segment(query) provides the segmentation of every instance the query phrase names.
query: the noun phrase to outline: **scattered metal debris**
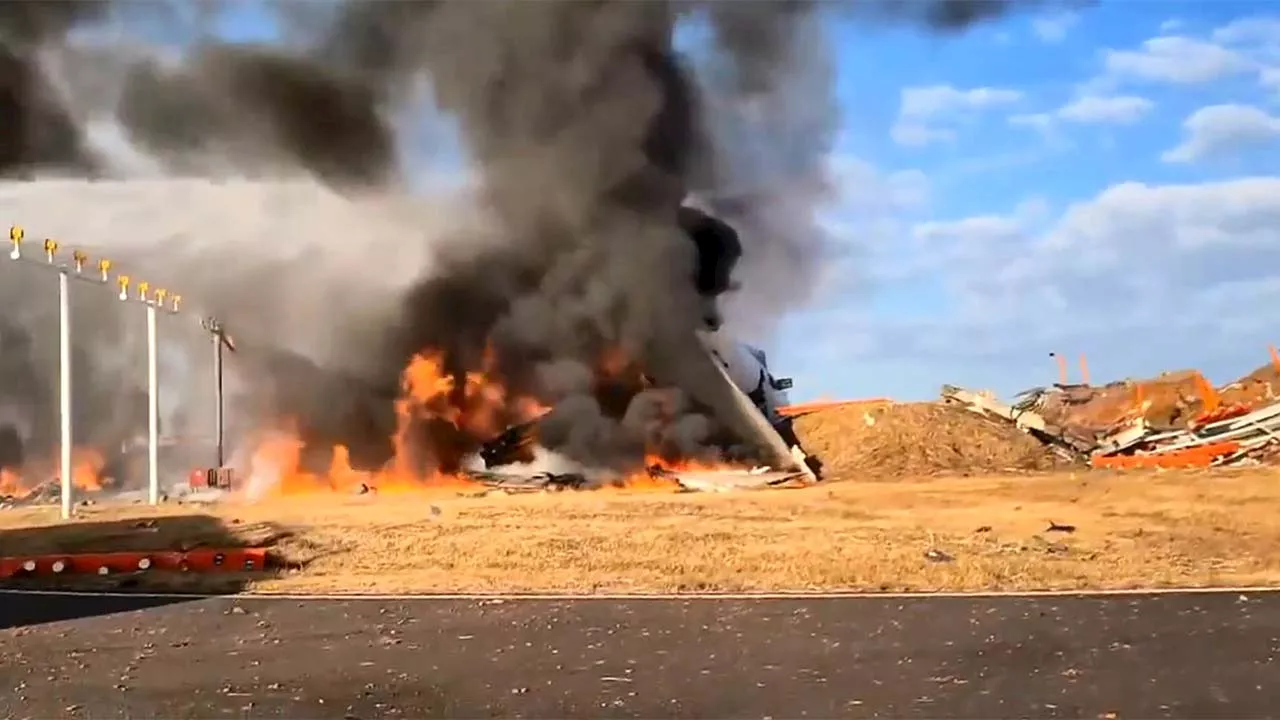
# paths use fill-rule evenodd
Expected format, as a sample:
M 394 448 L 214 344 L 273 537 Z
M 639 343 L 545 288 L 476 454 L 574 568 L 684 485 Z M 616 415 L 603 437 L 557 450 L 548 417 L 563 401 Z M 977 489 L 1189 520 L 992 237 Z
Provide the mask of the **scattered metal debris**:
M 942 390 L 942 399 L 945 404 L 958 405 L 978 414 L 1008 422 L 1045 443 L 1068 459 L 1082 459 L 1092 448 L 1092 444 L 1074 437 L 1049 423 L 1033 409 L 1033 403 L 1021 402 L 1015 405 L 1005 404 L 989 393 L 980 393 L 945 384 Z
M 924 553 L 925 559 L 936 563 L 945 563 L 952 562 L 956 559 L 954 557 L 938 549 L 930 549 Z
M 685 490 L 696 492 L 726 492 L 767 488 L 798 487 L 809 484 L 809 474 L 803 471 L 776 471 L 766 468 L 749 470 L 716 470 L 672 472 L 670 476 Z
M 1020 394 L 1015 405 L 1007 405 L 988 393 L 979 393 L 948 385 L 942 391 L 943 401 L 985 416 L 1008 422 L 1057 449 L 1099 468 L 1123 469 L 1146 468 L 1202 468 L 1252 461 L 1280 445 L 1280 402 L 1274 401 L 1254 409 L 1242 404 L 1220 405 L 1209 403 L 1197 414 L 1187 414 L 1181 427 L 1152 423 L 1143 414 L 1151 405 L 1143 402 L 1140 389 L 1134 393 L 1135 406 L 1110 425 L 1100 428 L 1050 422 L 1042 413 L 1052 404 L 1062 407 L 1078 406 L 1097 398 L 1101 391 L 1084 386 L 1068 385 L 1032 389 Z
M 673 470 L 653 465 L 645 470 L 651 478 L 668 480 L 682 490 L 692 492 L 724 492 L 767 488 L 796 487 L 808 484 L 808 474 L 802 470 L 786 471 L 775 471 L 769 468 L 698 470 Z M 468 472 L 468 476 L 494 490 L 511 493 L 577 490 L 593 487 L 593 482 L 581 473 L 556 473 L 544 472 L 533 474 L 505 473 L 486 471 Z

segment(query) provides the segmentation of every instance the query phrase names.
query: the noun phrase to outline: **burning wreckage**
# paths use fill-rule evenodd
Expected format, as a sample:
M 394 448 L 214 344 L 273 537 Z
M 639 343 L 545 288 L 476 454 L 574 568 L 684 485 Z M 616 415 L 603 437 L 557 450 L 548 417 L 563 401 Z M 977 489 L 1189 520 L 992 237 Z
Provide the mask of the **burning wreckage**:
M 235 415 L 262 421 L 297 420 L 297 431 L 258 443 L 237 427 L 232 434 L 256 447 L 230 463 L 250 487 L 261 466 L 311 475 L 324 488 L 327 463 L 348 478 L 362 477 L 354 468 L 405 466 L 403 476 L 372 470 L 373 487 L 434 472 L 512 474 L 539 445 L 571 459 L 595 483 L 593 466 L 612 452 L 579 451 L 634 419 L 627 403 L 606 396 L 631 396 L 636 414 L 661 414 L 661 389 L 678 389 L 684 447 L 625 448 L 635 462 L 614 464 L 618 473 L 664 464 L 668 471 L 698 462 L 731 467 L 767 466 L 784 475 L 815 479 L 821 466 L 804 456 L 788 421 L 777 413 L 788 383 L 773 375 L 763 354 L 733 340 L 720 326 L 717 305 L 742 250 L 728 223 L 683 204 L 689 198 L 755 195 L 744 207 L 712 206 L 758 243 L 760 263 L 799 279 L 785 291 L 761 295 L 780 314 L 803 300 L 796 290 L 820 267 L 824 232 L 812 220 L 826 198 L 828 161 L 840 130 L 824 13 L 811 3 L 356 3 L 291 8 L 275 17 L 300 43 L 202 43 L 181 58 L 167 50 L 152 58 L 132 45 L 118 58 L 105 47 L 102 55 L 67 54 L 86 68 L 123 75 L 118 93 L 69 88 L 86 107 L 63 107 L 63 92 L 18 92 L 3 115 L 19 129 L 0 161 L 16 177 L 55 167 L 56 174 L 110 179 L 74 189 L 89 198 L 106 184 L 155 229 L 130 233 L 133 261 L 98 224 L 77 221 L 62 233 L 87 238 L 102 234 L 99 246 L 147 274 L 211 267 L 228 242 L 245 249 L 245 263 L 186 289 L 218 306 L 208 309 L 236 329 L 243 351 L 234 363 L 254 376 L 253 407 Z M 298 232 L 321 254 L 329 243 L 349 246 L 348 222 L 317 222 L 319 209 L 264 201 L 276 194 L 246 189 L 235 229 L 198 227 L 190 178 L 309 178 L 382 219 L 398 202 L 409 163 L 430 160 L 418 148 L 428 114 L 451 118 L 471 171 L 484 228 L 426 227 L 416 207 L 366 240 L 386 248 L 430 245 L 433 263 L 376 309 L 277 317 L 263 308 L 325 297 L 329 273 L 347 275 L 336 253 L 312 284 L 270 276 L 278 260 L 252 241 L 259 231 Z M 603 383 L 593 398 L 558 397 L 547 413 L 517 412 L 512 399 L 559 358 L 582 367 L 617 345 L 643 372 L 632 367 Z M 869 16 L 951 32 L 1003 13 L 1018 3 L 891 3 Z M 492 339 L 503 383 L 477 380 L 476 393 L 512 388 L 503 407 L 480 418 L 458 409 L 473 376 L 489 370 L 480 356 Z M 109 153 L 94 153 L 76 118 L 101 116 L 116 121 L 128 141 L 128 166 Z M 412 432 L 402 434 L 401 404 L 418 406 L 417 425 L 437 424 L 438 466 L 403 458 L 415 454 Z M 94 28 L 100 2 L 37 24 L 47 33 L 32 49 L 62 45 L 71 28 Z M 698 250 L 694 279 L 701 313 L 682 277 L 670 272 L 680 225 Z M 707 22 L 706 52 L 682 53 L 674 41 L 683 22 Z M 442 383 L 403 387 L 408 366 L 442 369 L 450 397 L 438 397 Z M 63 143 L 22 143 L 22 128 L 66 128 Z M 12 61 L 37 78 L 44 53 L 16 51 Z M 139 157 L 153 164 L 163 179 L 136 183 L 131 169 Z M 571 399 L 606 422 L 565 420 Z M 105 397 L 86 416 L 113 414 L 119 404 Z M 53 186 L 41 178 L 18 195 Z
M 764 351 L 724 334 L 718 302 L 721 295 L 737 288 L 730 277 L 742 251 L 736 231 L 723 220 L 684 204 L 677 215 L 681 230 L 697 247 L 694 283 L 702 303 L 701 327 L 696 339 L 706 353 L 702 377 L 711 381 L 680 386 L 705 408 L 727 408 L 729 417 L 716 417 L 733 431 L 736 440 L 748 444 L 750 454 L 763 463 L 748 471 L 726 467 L 718 468 L 695 463 L 683 468 L 671 468 L 658 461 L 648 464 L 645 471 L 652 477 L 669 479 L 688 489 L 728 489 L 820 480 L 822 461 L 805 453 L 793 427 L 793 419 L 779 411 L 788 404 L 786 392 L 792 385 L 791 379 L 774 377 Z M 512 473 L 513 468 L 536 461 L 537 441 L 544 415 L 510 426 L 480 449 L 478 454 L 487 470 L 477 476 L 502 484 L 521 484 L 528 477 Z M 580 473 L 540 473 L 534 478 L 551 485 L 583 486 L 588 480 Z M 632 390 L 671 384 L 640 371 L 632 380 Z
M 403 373 L 402 397 L 394 402 L 398 416 L 394 456 L 382 471 L 355 470 L 347 446 L 335 441 L 327 470 L 307 472 L 306 447 L 318 442 L 295 428 L 256 443 L 251 456 L 231 460 L 233 467 L 183 472 L 182 459 L 191 457 L 174 438 L 162 438 L 162 472 L 171 478 L 186 475 L 186 481 L 168 485 L 170 492 L 192 499 L 216 499 L 224 491 L 242 488 L 259 495 L 264 484 L 284 493 L 325 489 L 369 493 L 432 478 L 473 481 L 506 491 L 581 489 L 619 482 L 687 491 L 719 491 L 804 484 L 821 479 L 822 462 L 804 452 L 790 416 L 779 412 L 786 405 L 790 379 L 775 377 L 762 350 L 735 340 L 724 331 L 719 305 L 720 296 L 735 289 L 731 274 L 743 251 L 736 231 L 725 221 L 692 207 L 680 207 L 678 226 L 695 247 L 694 283 L 699 299 L 700 325 L 691 341 L 699 345 L 701 364 L 677 380 L 655 376 L 619 356 L 607 360 L 593 391 L 602 406 L 625 414 L 632 399 L 645 390 L 678 387 L 685 401 L 716 419 L 723 430 L 709 441 L 715 456 L 692 458 L 658 447 L 642 447 L 643 465 L 629 474 L 550 458 L 540 440 L 557 431 L 554 409 L 532 400 L 521 405 L 510 426 L 495 425 L 493 413 L 483 412 L 486 398 L 506 396 L 506 389 L 489 383 L 482 373 L 466 373 L 462 400 L 451 393 L 457 385 L 448 375 L 442 356 L 418 353 Z M 112 476 L 139 477 L 145 446 L 135 440 L 122 446 L 118 457 L 97 460 L 93 467 L 77 468 L 76 489 L 90 493 L 137 484 L 113 482 Z M 439 432 L 440 421 L 478 441 L 461 453 L 456 439 L 444 448 L 451 459 L 438 458 L 415 463 L 409 405 L 416 405 Z M 56 502 L 59 483 L 55 479 L 26 485 L 11 477 L 0 483 L 5 505 Z M 654 422 L 671 422 L 672 416 L 659 413 Z M 195 454 L 209 456 L 209 447 Z
M 396 406 L 394 453 L 379 472 L 355 470 L 352 451 L 336 436 L 327 470 L 306 472 L 308 450 L 325 443 L 317 437 L 325 432 L 301 432 L 295 427 L 258 443 L 252 457 L 236 462 L 235 473 L 195 473 L 190 485 L 226 489 L 242 483 L 249 492 L 304 492 L 319 486 L 365 493 L 431 479 L 473 481 L 506 490 L 577 489 L 617 483 L 709 491 L 804 484 L 821 479 L 822 462 L 805 453 L 789 418 L 778 410 L 786 405 L 791 380 L 773 375 L 764 351 L 735 340 L 724 331 L 719 304 L 720 296 L 737 288 L 731 277 L 743 250 L 736 231 L 726 221 L 684 204 L 677 215 L 679 230 L 695 246 L 692 283 L 699 299 L 697 328 L 688 340 L 699 348 L 693 365 L 685 358 L 675 378 L 652 372 L 619 353 L 610 354 L 596 371 L 591 400 L 605 415 L 636 424 L 632 402 L 646 390 L 659 407 L 638 423 L 659 426 L 689 419 L 691 409 L 715 420 L 715 428 L 695 454 L 654 441 L 635 448 L 634 468 L 626 470 L 570 460 L 554 452 L 564 438 L 581 430 L 537 399 L 519 396 L 491 375 L 497 359 L 487 352 L 480 370 L 452 371 L 443 352 L 418 351 L 402 373 L 398 400 L 382 393 L 380 403 Z M 677 420 L 674 405 L 682 405 L 683 416 Z

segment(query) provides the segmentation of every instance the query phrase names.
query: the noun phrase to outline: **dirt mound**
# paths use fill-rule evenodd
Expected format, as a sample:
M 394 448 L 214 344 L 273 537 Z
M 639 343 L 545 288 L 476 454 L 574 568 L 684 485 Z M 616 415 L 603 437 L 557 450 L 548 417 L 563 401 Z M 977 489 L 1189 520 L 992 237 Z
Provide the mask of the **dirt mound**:
M 830 479 L 863 479 L 945 474 L 971 474 L 1050 469 L 1064 463 L 1039 441 L 1011 426 L 983 418 L 967 410 L 934 403 L 914 403 L 893 405 L 869 410 L 855 406 L 830 408 L 796 417 L 796 430 L 806 449 L 820 458 Z

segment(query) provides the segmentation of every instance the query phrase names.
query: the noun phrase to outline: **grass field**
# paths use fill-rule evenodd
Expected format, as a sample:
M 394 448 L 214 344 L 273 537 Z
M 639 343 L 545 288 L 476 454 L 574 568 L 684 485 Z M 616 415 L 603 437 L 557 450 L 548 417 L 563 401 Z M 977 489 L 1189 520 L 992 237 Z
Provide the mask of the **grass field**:
M 119 549 L 167 549 L 238 542 L 271 544 L 296 567 L 271 578 L 151 574 L 134 580 L 144 585 L 216 590 L 244 580 L 246 589 L 265 592 L 356 592 L 566 591 L 571 592 L 864 590 L 869 591 L 1008 590 L 1280 584 L 1280 473 L 1269 468 L 1189 473 L 1064 473 L 886 482 L 832 482 L 814 488 L 711 495 L 607 491 L 462 498 L 456 491 L 390 496 L 309 496 L 246 505 L 86 507 L 72 524 L 59 524 L 54 509 L 12 509 L 0 513 L 0 547 L 5 555 Z M 1050 521 L 1075 530 L 1049 530 Z

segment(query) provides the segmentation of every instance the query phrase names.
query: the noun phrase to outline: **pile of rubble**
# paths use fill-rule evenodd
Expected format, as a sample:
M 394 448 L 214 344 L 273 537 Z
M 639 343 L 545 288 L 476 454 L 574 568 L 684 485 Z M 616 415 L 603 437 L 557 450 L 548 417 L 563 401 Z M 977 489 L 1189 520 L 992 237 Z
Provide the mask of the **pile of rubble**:
M 985 417 L 997 419 L 1032 436 L 1065 457 L 1086 461 L 1096 468 L 1146 468 L 1205 467 L 1264 460 L 1280 449 L 1280 359 L 1222 388 L 1214 388 L 1198 370 L 1170 372 L 1149 380 L 1128 380 L 1105 385 L 1057 384 L 1021 392 L 1010 405 L 989 394 L 944 385 L 943 401 Z
M 17 491 L 0 494 L 0 509 L 37 505 L 54 504 L 60 502 L 61 494 L 61 488 L 59 483 L 55 481 L 48 481 L 28 490 Z

